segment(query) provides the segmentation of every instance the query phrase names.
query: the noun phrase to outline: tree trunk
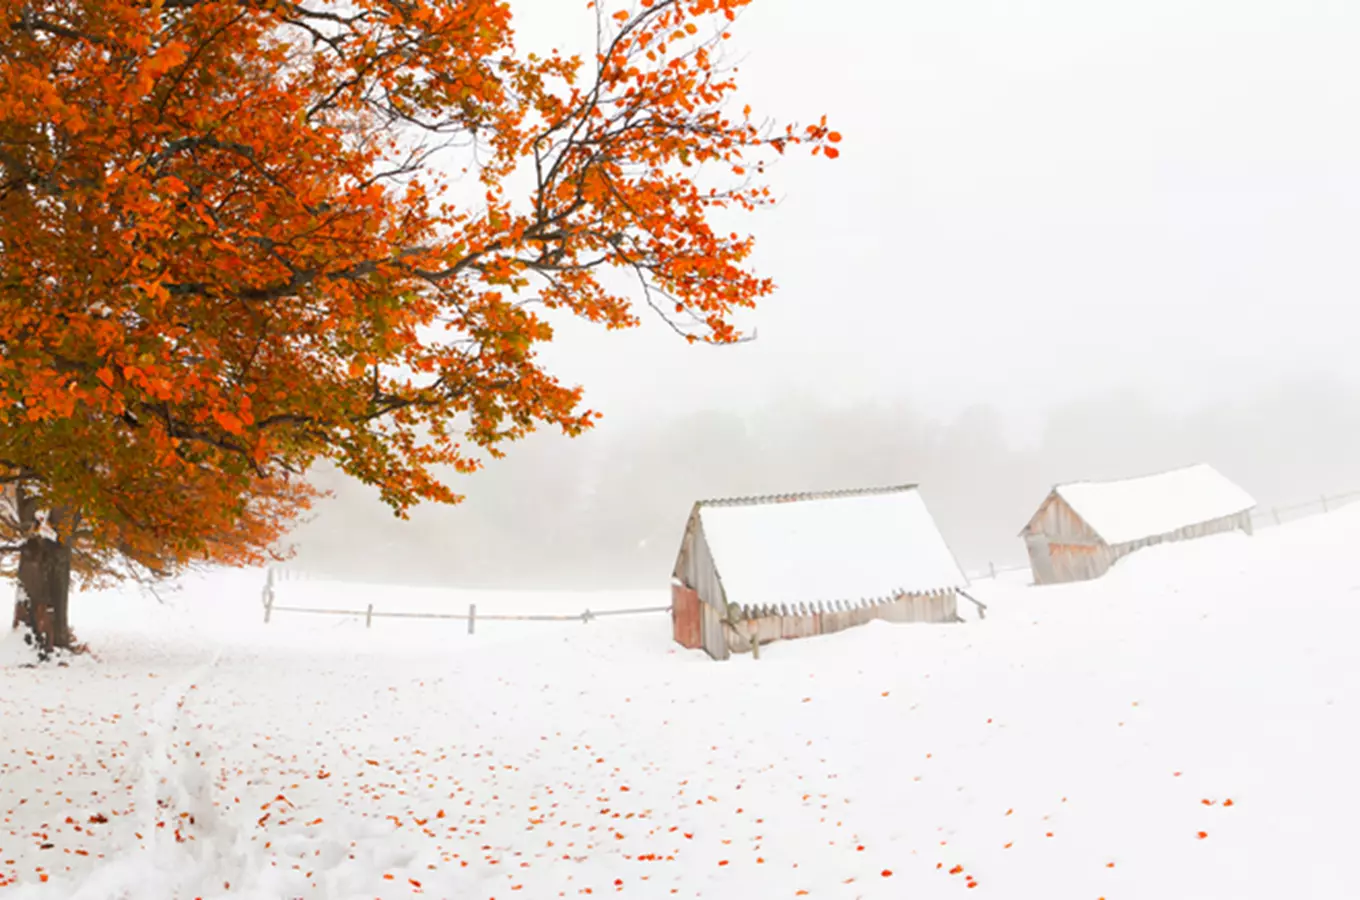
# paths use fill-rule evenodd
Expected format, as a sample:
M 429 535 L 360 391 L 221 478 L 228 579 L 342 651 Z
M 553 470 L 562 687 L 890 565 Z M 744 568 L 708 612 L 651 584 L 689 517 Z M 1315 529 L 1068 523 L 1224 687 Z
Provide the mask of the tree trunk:
M 71 634 L 68 622 L 68 606 L 71 575 L 71 550 L 64 543 L 34 534 L 21 547 L 18 569 L 18 588 L 14 616 L 14 627 L 27 626 L 29 632 L 27 640 L 36 647 L 40 661 L 48 661 L 55 650 L 71 650 Z

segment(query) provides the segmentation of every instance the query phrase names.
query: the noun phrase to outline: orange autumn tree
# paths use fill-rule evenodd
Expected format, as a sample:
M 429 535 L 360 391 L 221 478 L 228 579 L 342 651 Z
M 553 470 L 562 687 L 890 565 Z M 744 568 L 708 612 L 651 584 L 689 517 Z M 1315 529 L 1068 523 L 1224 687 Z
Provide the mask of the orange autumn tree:
M 119 453 L 121 459 L 135 464 L 117 480 L 119 497 L 138 497 L 135 503 L 124 502 L 109 515 L 86 516 L 93 504 L 62 504 L 46 509 L 43 503 L 52 486 L 16 480 L 4 486 L 0 498 L 0 552 L 0 573 L 18 577 L 23 587 L 15 603 L 14 625 L 28 627 L 41 658 L 47 659 L 55 648 L 70 648 L 74 638 L 68 624 L 66 602 L 42 603 L 41 598 L 67 597 L 72 574 L 95 586 L 130 577 L 146 584 L 176 573 L 195 560 L 241 565 L 258 564 L 281 557 L 270 549 L 298 513 L 307 508 L 317 492 L 301 480 L 257 479 L 232 502 L 227 498 L 212 498 L 207 492 L 221 489 L 222 478 L 214 472 L 182 473 L 173 481 L 162 478 L 158 470 L 145 468 L 133 454 Z M 169 489 L 177 496 L 153 504 L 148 498 Z M 220 511 L 210 522 L 197 520 L 204 507 Z M 66 484 L 60 496 L 76 496 Z M 27 554 L 23 547 L 36 537 Z
M 561 310 L 615 329 L 635 325 L 645 304 L 691 341 L 734 342 L 732 315 L 773 290 L 748 267 L 752 239 L 716 228 L 715 211 L 759 208 L 772 200 L 760 177 L 766 160 L 798 143 L 833 158 L 840 137 L 825 126 L 775 126 L 734 107 L 735 71 L 720 64 L 728 26 L 749 0 L 644 0 L 632 9 L 593 8 L 599 43 L 592 59 L 517 52 L 507 2 L 485 0 L 0 0 L 0 477 L 11 500 L 0 547 L 17 557 L 21 619 L 45 648 L 67 644 L 66 589 L 73 560 L 104 572 L 119 558 L 168 573 L 193 560 L 258 560 L 310 497 L 298 479 L 320 457 L 378 489 L 399 515 L 419 501 L 457 502 L 438 469 L 474 470 L 476 447 L 490 452 L 544 424 L 576 435 L 596 417 L 536 360 L 535 347 L 552 336 L 540 310 Z M 451 181 L 477 190 L 454 203 Z

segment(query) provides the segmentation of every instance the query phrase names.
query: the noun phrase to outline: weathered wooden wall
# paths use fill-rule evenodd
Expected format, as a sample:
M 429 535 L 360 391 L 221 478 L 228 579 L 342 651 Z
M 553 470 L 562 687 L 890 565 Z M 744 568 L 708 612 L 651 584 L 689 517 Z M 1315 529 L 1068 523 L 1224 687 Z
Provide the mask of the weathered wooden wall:
M 1094 542 L 1101 540 L 1098 536 L 1056 492 L 1051 493 L 1026 527 L 1024 535 L 1043 535 L 1060 542 L 1076 539 Z
M 1163 543 L 1188 540 L 1236 530 L 1252 533 L 1250 511 L 1204 523 L 1188 526 L 1171 533 L 1111 546 L 1107 544 L 1056 494 L 1051 494 L 1023 532 L 1035 585 L 1090 580 L 1104 575 L 1118 560 L 1139 549 Z
M 1110 549 L 1058 494 L 1052 492 L 1023 531 L 1035 584 L 1050 584 L 1093 579 L 1104 574 L 1116 559 Z
M 725 611 L 726 598 L 715 564 L 703 535 L 701 519 L 697 514 L 691 513 L 673 575 L 686 586 L 696 591 L 701 601 Z
M 1094 579 L 1104 574 L 1117 558 L 1108 546 L 1099 541 L 1057 540 L 1038 535 L 1025 538 L 1035 584 L 1060 583 Z
M 1117 560 L 1143 548 L 1160 544 L 1196 539 L 1239 530 L 1252 535 L 1252 527 L 1250 510 L 1239 514 L 1185 527 L 1169 534 L 1145 538 L 1140 540 L 1117 545 L 1112 548 L 1113 559 Z
M 897 623 L 922 622 L 943 623 L 961 621 L 957 614 L 957 596 L 951 589 L 926 595 L 913 595 L 879 601 L 839 602 L 829 604 L 747 608 L 739 609 L 739 617 L 725 624 L 727 650 L 731 653 L 751 652 L 753 637 L 763 646 L 776 641 L 836 633 L 877 619 Z
M 728 648 L 723 621 L 726 617 L 726 599 L 723 587 L 703 533 L 701 520 L 696 512 L 691 512 L 672 577 L 695 594 L 699 601 L 699 637 L 701 645 L 713 658 L 721 660 L 728 658 Z
M 724 624 L 723 615 L 711 605 L 706 603 L 701 603 L 701 632 L 703 647 L 710 656 L 717 660 L 726 660 L 729 656 L 729 648 L 726 631 L 728 627 Z

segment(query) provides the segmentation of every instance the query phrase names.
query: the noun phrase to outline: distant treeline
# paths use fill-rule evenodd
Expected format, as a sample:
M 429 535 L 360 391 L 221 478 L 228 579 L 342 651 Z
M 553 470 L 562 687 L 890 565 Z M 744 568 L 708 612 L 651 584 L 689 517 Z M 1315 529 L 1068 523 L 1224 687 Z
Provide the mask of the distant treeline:
M 1360 393 L 1330 382 L 1296 382 L 1241 401 L 1174 415 L 1153 408 L 1132 391 L 1092 398 L 1055 409 L 1035 447 L 1010 447 L 998 411 L 979 406 L 946 423 L 927 421 L 904 403 L 833 405 L 790 396 L 742 415 L 725 411 L 672 416 L 661 411 L 643 427 L 606 422 L 597 432 L 575 440 L 546 432 L 509 448 L 509 454 L 472 477 L 454 476 L 453 483 L 468 499 L 458 507 L 420 507 L 407 522 L 395 519 L 365 487 L 324 470 L 315 474 L 317 483 L 336 491 L 292 537 L 299 551 L 292 565 L 315 574 L 343 578 L 507 588 L 665 586 L 690 504 L 701 498 L 917 482 L 965 569 L 1024 562 L 1018 531 L 1054 482 L 1124 477 L 1206 460 L 1248 489 L 1264 508 L 1360 488 Z

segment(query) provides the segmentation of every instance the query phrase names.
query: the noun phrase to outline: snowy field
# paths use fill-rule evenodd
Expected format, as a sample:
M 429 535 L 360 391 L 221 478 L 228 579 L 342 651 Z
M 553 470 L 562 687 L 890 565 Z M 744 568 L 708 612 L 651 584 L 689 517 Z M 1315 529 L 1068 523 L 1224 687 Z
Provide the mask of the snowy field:
M 162 606 L 133 592 L 80 596 L 73 606 L 75 629 L 97 654 L 65 668 L 20 669 L 12 638 L 0 646 L 0 893 L 7 898 L 532 898 L 578 897 L 857 898 L 1320 898 L 1356 896 L 1354 850 L 1360 804 L 1360 508 L 1271 530 L 1140 552 L 1097 583 L 1033 589 L 1020 576 L 976 585 L 989 619 L 955 626 L 874 624 L 835 636 L 768 646 L 760 659 L 717 664 L 670 643 L 666 614 L 578 623 L 480 623 L 473 637 L 462 622 L 358 621 L 282 613 L 262 624 L 259 573 L 227 573 L 189 584 Z M 395 589 L 283 585 L 278 600 L 398 609 L 478 602 L 479 613 L 665 604 L 667 594 L 412 596 Z

